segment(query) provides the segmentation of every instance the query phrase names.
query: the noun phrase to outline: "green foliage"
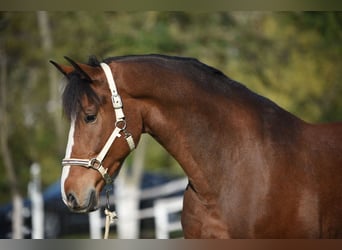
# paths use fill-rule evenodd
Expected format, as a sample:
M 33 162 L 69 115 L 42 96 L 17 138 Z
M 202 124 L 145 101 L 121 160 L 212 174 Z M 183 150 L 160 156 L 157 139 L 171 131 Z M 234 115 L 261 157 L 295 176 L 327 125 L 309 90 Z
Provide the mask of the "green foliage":
M 126 54 L 158 53 L 194 57 L 221 70 L 232 78 L 239 81 L 260 94 L 268 97 L 289 111 L 310 122 L 321 122 L 342 120 L 342 83 L 342 56 L 342 12 L 298 12 L 294 13 L 280 12 L 224 12 L 202 13 L 167 12 L 80 12 L 54 12 L 48 13 L 52 35 L 53 49 L 49 59 L 41 48 L 41 39 L 36 13 L 30 12 L 0 13 L 0 51 L 4 52 L 8 60 L 8 113 L 10 117 L 10 147 L 23 194 L 29 179 L 29 165 L 36 160 L 42 167 L 43 186 L 45 186 L 58 179 L 61 171 L 60 161 L 64 153 L 60 150 L 52 112 L 49 108 L 48 59 L 62 61 L 64 54 L 79 61 L 87 61 L 88 55 L 96 55 L 100 58 Z M 155 171 L 165 171 L 177 174 L 183 173 L 171 157 L 150 138 L 146 167 Z M 1 200 L 8 198 L 8 189 L 4 171 L 3 162 L 0 157 L 0 192 Z M 63 140 L 65 144 L 67 135 L 67 122 L 61 117 L 60 121 L 65 128 Z

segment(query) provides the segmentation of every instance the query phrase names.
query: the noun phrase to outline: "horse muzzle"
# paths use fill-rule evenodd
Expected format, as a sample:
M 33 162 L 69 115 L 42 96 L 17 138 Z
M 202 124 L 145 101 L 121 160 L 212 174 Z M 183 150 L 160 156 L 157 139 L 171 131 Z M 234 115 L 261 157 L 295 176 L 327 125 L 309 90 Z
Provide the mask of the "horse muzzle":
M 81 213 L 85 213 L 93 211 L 98 209 L 98 197 L 96 194 L 96 190 L 92 189 L 84 195 L 84 198 L 80 199 L 75 193 L 71 192 L 67 193 L 66 195 L 66 199 L 62 199 L 67 206 L 72 212 Z

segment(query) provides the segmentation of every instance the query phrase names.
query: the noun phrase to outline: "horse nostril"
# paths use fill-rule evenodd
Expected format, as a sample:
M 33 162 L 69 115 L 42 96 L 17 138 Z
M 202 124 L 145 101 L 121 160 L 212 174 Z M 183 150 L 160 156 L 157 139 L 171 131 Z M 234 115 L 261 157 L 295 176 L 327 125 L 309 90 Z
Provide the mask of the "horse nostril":
M 70 192 L 67 196 L 67 200 L 70 207 L 75 208 L 78 206 L 77 200 L 75 196 L 71 193 Z

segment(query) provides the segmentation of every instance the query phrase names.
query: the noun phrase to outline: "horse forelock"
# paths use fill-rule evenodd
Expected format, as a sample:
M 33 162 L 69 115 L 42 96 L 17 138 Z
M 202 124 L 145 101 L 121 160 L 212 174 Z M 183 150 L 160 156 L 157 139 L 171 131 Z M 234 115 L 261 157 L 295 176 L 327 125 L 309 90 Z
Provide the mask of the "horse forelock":
M 91 86 L 92 83 L 83 79 L 81 75 L 75 71 L 68 75 L 68 82 L 64 90 L 62 98 L 63 102 L 63 109 L 64 113 L 69 120 L 71 117 L 76 116 L 83 109 L 82 104 L 82 99 L 85 95 L 87 97 L 88 101 L 98 106 L 100 103 L 100 99 Z

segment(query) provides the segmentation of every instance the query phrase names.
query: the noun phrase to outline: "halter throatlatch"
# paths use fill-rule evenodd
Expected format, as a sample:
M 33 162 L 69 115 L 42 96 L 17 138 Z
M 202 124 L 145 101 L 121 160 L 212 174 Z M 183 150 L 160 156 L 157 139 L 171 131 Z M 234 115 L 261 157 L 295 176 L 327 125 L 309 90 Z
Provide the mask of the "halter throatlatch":
M 100 63 L 101 66 L 106 76 L 107 80 L 112 96 L 112 102 L 116 117 L 115 128 L 97 157 L 91 159 L 87 159 L 67 158 L 62 160 L 62 166 L 80 166 L 97 170 L 102 176 L 105 181 L 106 185 L 113 184 L 113 178 L 107 173 L 108 169 L 103 167 L 103 161 L 116 138 L 121 137 L 121 132 L 123 133 L 129 147 L 131 151 L 135 149 L 135 144 L 132 135 L 126 131 L 126 124 L 121 97 L 118 93 L 114 79 L 110 67 L 104 63 Z

